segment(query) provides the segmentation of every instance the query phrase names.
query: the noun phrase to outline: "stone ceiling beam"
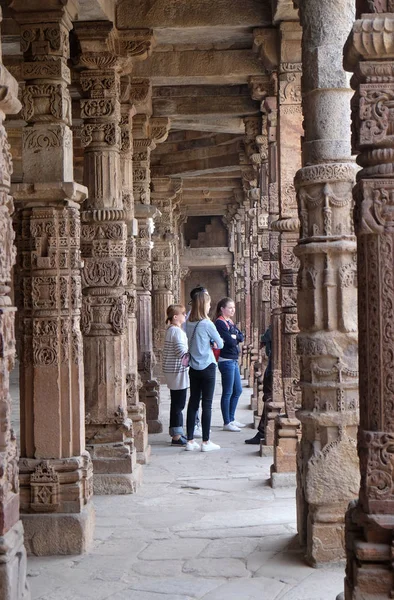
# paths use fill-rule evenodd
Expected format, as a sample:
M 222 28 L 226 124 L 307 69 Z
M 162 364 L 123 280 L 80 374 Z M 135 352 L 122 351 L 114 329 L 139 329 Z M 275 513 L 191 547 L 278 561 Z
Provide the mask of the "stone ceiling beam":
M 236 188 L 241 189 L 240 181 L 239 176 L 236 178 L 225 178 L 221 179 L 213 178 L 200 178 L 196 179 L 192 178 L 187 178 L 183 179 L 183 190 L 184 194 L 188 194 L 188 192 L 201 191 L 207 189 L 214 191 L 230 192 Z
M 168 152 L 160 157 L 160 165 L 162 166 L 175 163 L 182 163 L 199 160 L 203 160 L 215 157 L 236 154 L 239 150 L 240 141 L 236 140 L 227 144 L 217 145 L 213 145 L 206 147 L 199 147 L 188 150 L 177 152 Z
M 150 78 L 154 86 L 167 85 L 196 85 L 213 84 L 217 85 L 236 84 L 247 84 L 250 76 L 261 74 L 262 67 L 258 57 L 250 50 L 218 50 L 210 51 L 193 50 L 181 52 L 177 51 L 171 52 L 154 52 L 152 56 L 145 61 L 135 64 L 133 72 L 134 77 Z
M 79 19 L 85 21 L 108 20 L 114 22 L 116 17 L 115 14 L 115 5 L 116 3 L 112 0 L 82 0 L 79 4 L 80 8 L 79 13 Z
M 172 139 L 171 134 L 165 143 L 160 146 L 156 149 L 152 158 L 153 162 L 155 159 L 159 160 L 161 156 L 181 152 L 183 152 L 213 147 L 232 143 L 236 140 L 242 141 L 242 136 L 235 137 L 234 135 L 226 134 L 216 134 L 212 133 L 211 135 L 205 135 L 205 137 L 200 137 L 193 139 L 179 141 Z
M 152 176 L 160 177 L 171 176 L 177 176 L 181 177 L 186 176 L 200 176 L 210 173 L 226 173 L 235 169 L 239 163 L 239 152 L 235 152 L 230 154 L 205 158 L 198 160 L 189 160 L 180 163 L 168 164 L 164 166 L 156 167 L 152 168 Z
M 244 134 L 245 128 L 242 117 L 232 117 L 222 118 L 206 116 L 194 117 L 195 118 L 180 117 L 178 116 L 171 119 L 172 130 L 200 131 L 220 133 L 239 134 Z
M 263 4 L 269 4 L 252 0 L 244 0 L 240 2 L 232 2 L 230 7 L 228 0 L 200 0 L 196 3 L 189 0 L 177 0 L 177 2 L 170 2 L 166 0 L 119 0 L 116 11 L 116 23 L 118 28 L 183 28 L 210 27 L 238 27 L 263 26 L 271 22 L 270 7 Z
M 273 0 L 272 5 L 272 13 L 273 23 L 276 24 L 282 21 L 298 21 L 298 11 L 294 8 L 294 4 L 293 0 Z
M 153 101 L 153 110 L 155 115 L 160 116 L 176 117 L 176 116 L 199 117 L 200 115 L 207 116 L 251 116 L 259 114 L 260 107 L 258 102 L 254 101 L 249 97 L 241 96 L 228 96 L 222 95 L 220 96 L 192 97 L 172 98 L 155 98 Z

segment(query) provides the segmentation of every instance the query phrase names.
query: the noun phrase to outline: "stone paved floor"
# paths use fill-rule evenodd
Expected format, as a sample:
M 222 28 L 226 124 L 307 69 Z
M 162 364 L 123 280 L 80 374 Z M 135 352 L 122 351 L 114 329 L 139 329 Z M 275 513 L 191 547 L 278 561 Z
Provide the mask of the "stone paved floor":
M 294 489 L 271 489 L 268 481 L 271 458 L 259 458 L 255 447 L 244 445 L 243 440 L 255 434 L 249 427 L 239 433 L 221 432 L 219 407 L 220 389 L 218 385 L 215 396 L 211 439 L 221 444 L 222 450 L 212 453 L 188 452 L 169 446 L 169 437 L 165 434 L 151 436 L 152 463 L 144 468 L 144 483 L 137 494 L 132 496 L 95 497 L 97 525 L 94 546 L 86 556 L 28 558 L 28 577 L 33 600 L 191 600 L 333 600 L 343 588 L 344 569 L 340 567 L 315 570 L 305 565 L 296 540 Z M 251 421 L 251 413 L 248 409 L 250 390 L 244 389 L 237 417 L 245 422 Z M 163 388 L 162 414 L 165 430 L 168 424 L 169 400 L 167 390 Z

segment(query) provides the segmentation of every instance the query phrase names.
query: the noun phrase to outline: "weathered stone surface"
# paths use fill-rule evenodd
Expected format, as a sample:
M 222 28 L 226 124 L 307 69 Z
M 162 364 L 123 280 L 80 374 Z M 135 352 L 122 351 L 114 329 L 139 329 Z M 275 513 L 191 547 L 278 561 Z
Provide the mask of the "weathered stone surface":
M 392 594 L 392 569 L 387 567 L 387 548 L 393 544 L 393 509 L 394 503 L 392 479 L 391 444 L 393 437 L 393 411 L 391 381 L 393 340 L 387 328 L 392 319 L 393 292 L 392 277 L 392 266 L 394 242 L 392 230 L 392 201 L 388 201 L 386 210 L 382 211 L 382 198 L 391 198 L 393 187 L 393 172 L 391 160 L 393 145 L 391 134 L 376 110 L 379 97 L 384 98 L 382 108 L 389 120 L 391 111 L 389 100 L 394 85 L 392 43 L 386 44 L 386 32 L 393 24 L 393 6 L 391 2 L 370 2 L 362 7 L 373 14 L 363 14 L 354 24 L 345 48 L 346 68 L 354 72 L 352 83 L 355 92 L 352 102 L 352 149 L 359 155 L 357 161 L 363 167 L 358 176 L 358 182 L 353 191 L 355 206 L 355 223 L 358 247 L 358 301 L 360 357 L 360 427 L 358 433 L 358 452 L 360 459 L 361 482 L 358 501 L 351 504 L 346 517 L 346 549 L 347 561 L 345 587 L 345 600 L 369 596 L 385 598 Z M 377 136 L 377 127 L 381 127 L 381 133 Z M 376 14 L 386 10 L 386 15 Z
M 298 455 L 298 486 L 297 490 L 298 524 L 301 543 L 306 550 L 307 560 L 313 565 L 344 558 L 343 522 L 346 505 L 354 498 L 359 477 L 355 439 L 358 403 L 358 379 L 356 303 L 356 251 L 352 213 L 353 205 L 351 191 L 355 175 L 348 139 L 350 113 L 344 108 L 348 101 L 347 77 L 342 68 L 342 46 L 353 18 L 354 5 L 351 1 L 314 3 L 309 0 L 300 0 L 299 5 L 302 28 L 303 70 L 302 82 L 305 136 L 303 148 L 303 167 L 295 176 L 300 222 L 300 240 L 295 252 L 300 262 L 297 305 L 300 333 L 297 339 L 297 349 L 301 359 L 302 408 L 296 413 L 302 424 L 302 435 Z
M 234 3 L 229 11 L 229 4 L 224 0 L 219 0 L 214 6 L 207 0 L 200 1 L 198 5 L 191 7 L 187 0 L 169 3 L 163 0 L 153 3 L 142 0 L 132 3 L 128 0 L 121 0 L 117 6 L 117 27 L 122 28 L 134 27 L 139 28 L 173 28 L 177 30 L 210 26 L 235 27 L 264 25 L 270 17 L 264 7 L 258 6 L 254 0 L 247 0 L 241 5 Z
M 86 509 L 82 512 L 78 514 L 48 514 L 44 515 L 36 514 L 24 515 L 23 520 L 25 532 L 25 541 L 27 552 L 36 556 L 57 555 L 75 555 L 85 553 L 91 546 L 93 541 L 95 521 L 95 514 L 93 505 L 90 502 Z
M 17 1 L 12 3 L 12 14 L 20 27 L 21 45 L 24 60 L 20 76 L 24 80 L 21 117 L 26 124 L 22 133 L 23 180 L 14 186 L 19 209 L 16 221 L 17 240 L 19 251 L 16 274 L 21 344 L 21 459 L 20 463 L 21 511 L 29 522 L 35 518 L 46 553 L 56 553 L 62 546 L 65 552 L 78 553 L 85 552 L 92 540 L 95 513 L 92 504 L 92 467 L 90 457 L 85 451 L 84 418 L 84 386 L 81 330 L 80 326 L 81 298 L 80 221 L 79 206 L 87 194 L 87 189 L 73 181 L 72 133 L 71 128 L 70 71 L 67 65 L 69 54 L 69 33 L 77 13 L 74 2 L 64 2 L 61 7 L 51 2 L 41 3 L 39 13 L 34 2 L 28 5 Z M 68 534 L 68 515 L 82 526 L 72 533 L 73 540 L 62 545 Z M 26 522 L 27 538 L 31 540 L 32 532 Z M 29 551 L 36 551 L 29 543 Z
M 257 57 L 249 50 L 236 50 L 212 51 L 191 50 L 182 52 L 176 51 L 155 53 L 147 61 L 136 64 L 133 73 L 134 77 L 150 78 L 155 85 L 205 85 L 214 84 L 225 85 L 246 84 L 249 76 L 261 74 L 261 66 Z

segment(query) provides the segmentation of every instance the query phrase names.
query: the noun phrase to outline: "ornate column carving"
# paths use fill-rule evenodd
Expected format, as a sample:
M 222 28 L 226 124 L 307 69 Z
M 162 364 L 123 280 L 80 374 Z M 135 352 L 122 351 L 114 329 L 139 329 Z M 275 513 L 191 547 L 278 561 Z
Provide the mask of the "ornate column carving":
M 23 183 L 14 184 L 14 194 L 20 208 L 17 221 L 19 297 L 21 336 L 20 390 L 21 396 L 21 459 L 20 464 L 21 510 L 25 527 L 27 548 L 33 554 L 77 554 L 86 550 L 93 537 L 94 511 L 91 501 L 92 491 L 92 464 L 85 447 L 84 424 L 84 383 L 80 313 L 81 307 L 80 204 L 86 196 L 86 188 L 74 182 L 71 122 L 70 73 L 67 64 L 69 53 L 69 32 L 77 15 L 75 2 L 44 1 L 39 13 L 20 0 L 11 3 L 14 17 L 20 26 L 21 46 L 24 56 L 21 73 L 25 82 L 22 93 L 22 117 L 27 123 L 22 135 Z
M 271 486 L 289 485 L 293 478 L 295 485 L 296 457 L 299 429 L 299 423 L 295 416 L 295 412 L 301 405 L 301 395 L 298 382 L 300 376 L 299 359 L 296 353 L 296 337 L 298 332 L 297 311 L 297 275 L 299 264 L 294 252 L 299 236 L 299 225 L 296 196 L 293 180 L 294 175 L 301 165 L 302 110 L 301 105 L 301 29 L 298 23 L 287 22 L 280 25 L 280 49 L 278 107 L 279 188 L 279 219 L 271 223 L 271 229 L 279 233 L 279 266 L 280 272 L 279 307 L 275 312 L 275 317 L 279 322 L 273 331 L 280 336 L 280 342 L 273 336 L 274 357 L 276 357 L 275 346 L 280 346 L 280 368 L 281 386 L 278 399 L 275 392 L 278 388 L 275 369 L 273 389 L 273 401 L 282 404 L 281 413 L 275 420 L 274 463 L 271 468 Z
M 247 352 L 247 373 L 249 381 L 249 386 L 253 387 L 254 375 L 254 364 L 258 356 L 259 340 L 259 310 L 257 270 L 258 235 L 258 223 L 257 219 L 260 201 L 260 171 L 262 159 L 264 152 L 262 130 L 262 117 L 244 118 L 245 128 L 244 146 L 245 154 L 242 160 L 246 163 L 242 168 L 246 210 L 245 215 L 246 237 L 248 241 L 247 280 L 248 299 L 247 306 L 247 331 L 248 336 L 245 348 Z M 252 409 L 256 409 L 252 397 Z
M 137 325 L 136 256 L 136 246 L 135 237 L 138 232 L 138 222 L 134 217 L 133 168 L 133 117 L 136 113 L 136 108 L 144 98 L 135 93 L 135 87 L 131 82 L 131 77 L 127 75 L 121 78 L 121 112 L 120 129 L 121 133 L 120 142 L 120 163 L 122 178 L 121 186 L 122 192 L 122 199 L 127 229 L 126 253 L 127 265 L 127 272 L 125 289 L 128 301 L 127 309 L 128 315 L 126 341 L 127 358 L 126 375 L 126 391 L 128 415 L 133 423 L 134 442 L 137 452 L 137 463 L 144 464 L 148 462 L 151 449 L 148 443 L 148 429 L 146 419 L 146 408 L 144 403 L 139 401 L 140 378 L 138 372 Z
M 74 25 L 81 51 L 78 61 L 82 94 L 81 107 L 82 128 L 81 139 L 84 149 L 84 180 L 90 191 L 82 213 L 83 299 L 83 313 L 82 328 L 84 337 L 86 421 L 87 446 L 93 458 L 95 494 L 134 493 L 141 480 L 141 468 L 137 464 L 132 421 L 129 417 L 126 392 L 126 371 L 128 355 L 127 334 L 128 330 L 127 257 L 127 223 L 130 216 L 127 194 L 122 195 L 122 175 L 120 159 L 121 132 L 120 89 L 120 76 L 129 66 L 128 62 L 134 56 L 143 54 L 149 51 L 150 36 L 148 31 L 143 41 L 139 30 L 135 37 L 131 31 L 115 32 L 111 22 L 79 22 Z
M 283 396 L 281 352 L 280 319 L 280 297 L 279 292 L 280 276 L 279 253 L 279 232 L 272 229 L 271 224 L 277 221 L 279 217 L 279 173 L 278 134 L 277 130 L 278 120 L 278 78 L 277 73 L 271 73 L 270 90 L 264 102 L 264 106 L 267 116 L 268 146 L 268 215 L 269 234 L 266 242 L 268 246 L 267 251 L 269 259 L 269 276 L 264 278 L 264 298 L 269 299 L 270 313 L 271 334 L 274 341 L 272 345 L 272 396 L 264 399 L 266 403 L 265 418 L 265 445 L 273 448 L 275 433 L 275 418 L 282 411 L 284 402 Z
M 150 204 L 150 154 L 157 144 L 162 142 L 166 139 L 169 129 L 169 119 L 150 118 L 144 114 L 134 117 L 134 139 L 133 182 L 135 205 L 135 215 L 138 221 L 138 235 L 136 240 L 137 300 L 138 305 L 137 314 L 138 368 L 142 383 L 140 391 L 140 398 L 146 406 L 148 429 L 150 433 L 158 433 L 162 431 L 162 425 L 159 419 L 159 383 L 154 377 L 154 369 L 156 362 L 153 345 L 152 330 L 152 300 L 151 296 L 152 284 L 152 247 L 153 219 L 159 215 L 158 209 Z M 141 89 L 141 93 L 145 93 L 147 89 L 146 82 L 132 81 L 136 90 Z
M 357 173 L 357 184 L 353 190 L 358 254 L 358 303 L 360 350 L 360 426 L 358 432 L 358 452 L 360 460 L 361 482 L 358 501 L 349 506 L 346 521 L 346 545 L 347 561 L 345 585 L 345 600 L 364 597 L 391 598 L 393 594 L 393 564 L 392 557 L 394 537 L 393 450 L 394 429 L 392 376 L 393 370 L 393 337 L 392 333 L 394 292 L 393 273 L 394 240 L 393 231 L 393 193 L 394 189 L 392 119 L 393 113 L 392 100 L 394 93 L 394 47 L 391 33 L 394 22 L 394 6 L 392 2 L 369 2 L 369 10 L 376 14 L 360 14 L 345 47 L 345 68 L 353 72 L 352 85 L 355 91 L 352 103 L 352 140 L 354 153 L 358 153 L 357 162 L 363 169 Z M 344 265 L 342 269 L 342 286 L 350 286 L 356 278 L 354 270 Z
M 300 540 L 305 549 L 308 562 L 315 565 L 344 558 L 344 516 L 347 505 L 355 496 L 359 483 L 356 437 L 358 417 L 357 327 L 356 316 L 356 245 L 353 228 L 351 192 L 356 169 L 351 160 L 349 132 L 350 123 L 348 77 L 342 69 L 342 47 L 353 21 L 353 0 L 344 0 L 334 4 L 329 0 L 300 0 L 299 5 L 302 28 L 303 72 L 302 87 L 305 134 L 302 157 L 304 167 L 296 174 L 295 181 L 301 225 L 299 243 L 295 251 L 300 261 L 298 281 L 298 317 L 300 332 L 297 341 L 301 364 L 302 409 L 296 413 L 302 424 L 302 436 L 298 457 L 297 511 Z
M 0 593 L 3 600 L 28 600 L 30 596 L 26 580 L 26 553 L 23 543 L 23 528 L 19 514 L 18 448 L 14 432 L 10 425 L 11 419 L 11 403 L 9 375 L 14 366 L 15 354 L 15 330 L 14 319 L 16 310 L 11 299 L 11 288 L 12 268 L 15 262 L 15 250 L 11 216 L 14 210 L 12 198 L 9 194 L 12 170 L 12 159 L 5 129 L 3 124 L 6 114 L 16 114 L 22 108 L 18 98 L 18 89 L 17 82 L 1 63 L 0 82 L 1 95 L 0 106 L 0 145 L 1 149 L 0 190 L 0 241 L 1 249 L 0 272 L 0 425 L 0 464 L 2 465 L 0 477 Z
M 260 344 L 261 335 L 265 332 L 271 321 L 270 296 L 270 265 L 268 249 L 269 236 L 268 225 L 268 168 L 268 139 L 267 116 L 264 106 L 264 101 L 270 91 L 270 78 L 268 75 L 250 78 L 249 82 L 252 98 L 261 103 L 261 130 L 255 141 L 259 151 L 259 200 L 254 204 L 255 216 L 255 225 L 257 236 L 256 256 L 254 257 L 252 269 L 255 268 L 257 281 L 253 295 L 253 305 L 256 312 L 254 319 L 256 326 L 255 336 L 257 349 L 254 365 L 254 373 L 252 403 L 254 414 L 255 428 L 259 425 L 264 406 L 263 399 L 263 378 L 265 369 L 267 365 L 267 359 L 265 351 Z
M 152 289 L 153 337 L 153 345 L 157 363 L 157 374 L 160 378 L 161 371 L 162 351 L 164 346 L 165 330 L 166 308 L 174 302 L 174 282 L 175 276 L 174 272 L 175 254 L 174 211 L 176 207 L 175 200 L 177 193 L 177 187 L 171 178 L 154 178 L 152 182 L 151 200 L 153 205 L 158 209 L 160 215 L 155 221 L 155 228 L 152 238 L 153 242 L 152 257 Z

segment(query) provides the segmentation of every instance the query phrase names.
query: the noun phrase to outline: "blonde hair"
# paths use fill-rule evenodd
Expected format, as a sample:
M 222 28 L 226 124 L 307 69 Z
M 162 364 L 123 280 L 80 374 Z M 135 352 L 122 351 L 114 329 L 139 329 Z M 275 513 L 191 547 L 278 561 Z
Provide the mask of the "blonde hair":
M 173 304 L 169 306 L 168 307 L 166 313 L 167 314 L 166 323 L 171 322 L 174 317 L 175 316 L 185 312 L 185 308 L 183 305 L 177 304 Z
M 198 291 L 193 297 L 192 302 L 192 306 L 189 318 L 189 322 L 194 322 L 209 318 L 208 317 L 207 306 L 211 299 L 207 291 Z

